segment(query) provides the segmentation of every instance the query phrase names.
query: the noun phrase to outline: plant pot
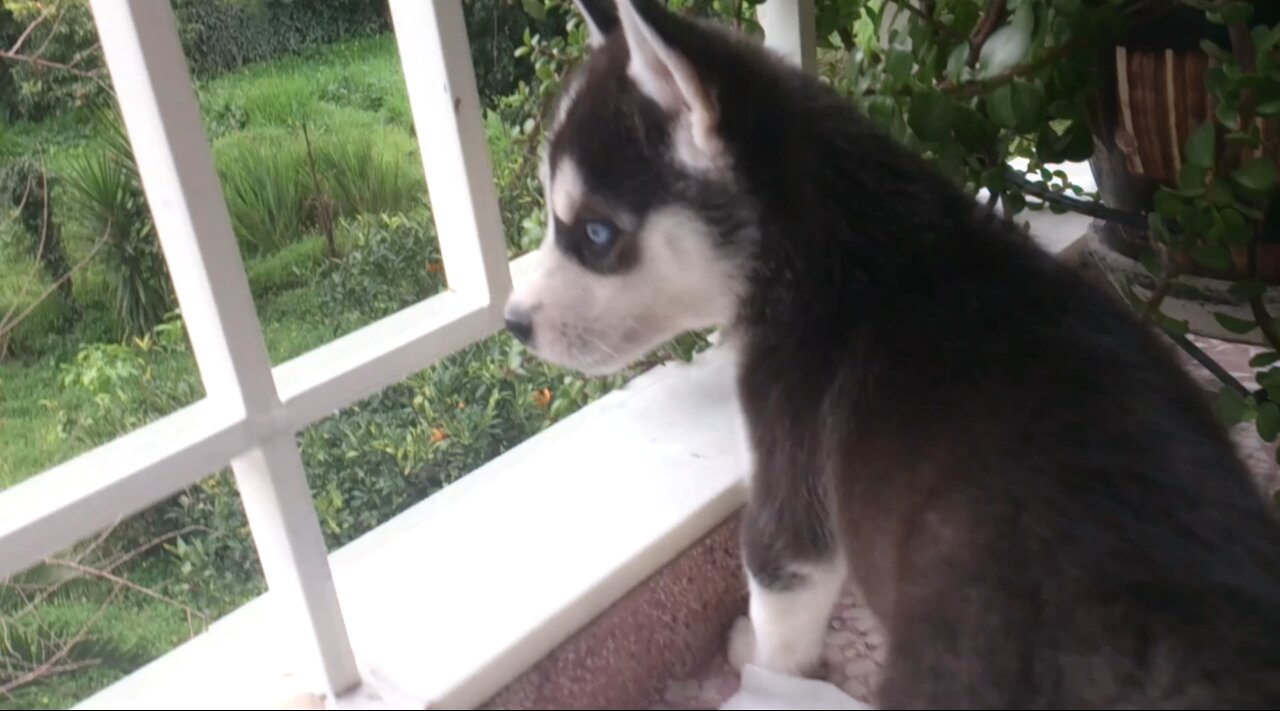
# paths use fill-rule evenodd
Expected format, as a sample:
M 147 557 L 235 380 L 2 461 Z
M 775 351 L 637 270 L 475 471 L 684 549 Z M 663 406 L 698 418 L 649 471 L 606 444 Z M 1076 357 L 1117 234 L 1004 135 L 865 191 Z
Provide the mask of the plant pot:
M 1094 138 L 1094 152 L 1090 163 L 1101 201 L 1111 207 L 1143 215 L 1152 211 L 1155 194 L 1160 186 L 1174 187 L 1185 159 L 1185 146 L 1192 131 L 1210 119 L 1217 106 L 1204 85 L 1206 73 L 1218 62 L 1201 49 L 1201 41 L 1208 38 L 1222 47 L 1231 47 L 1225 27 L 1209 23 L 1201 10 L 1181 6 L 1154 19 L 1135 24 L 1117 43 L 1099 55 L 1097 65 L 1101 83 L 1087 104 L 1087 116 Z M 1214 271 L 1181 255 L 1175 259 L 1181 276 L 1173 282 L 1179 298 L 1163 303 L 1161 310 L 1175 319 L 1188 321 L 1193 332 L 1218 338 L 1261 344 L 1259 330 L 1234 335 L 1218 326 L 1211 309 L 1252 320 L 1247 301 L 1230 294 L 1231 279 L 1227 271 Z M 1093 230 L 1089 250 L 1114 284 L 1130 284 L 1143 296 L 1154 286 L 1154 279 L 1138 262 L 1149 240 L 1146 231 L 1110 223 Z M 1259 251 L 1258 276 L 1266 285 L 1280 285 L 1280 220 L 1270 218 L 1265 222 Z M 1280 165 L 1280 120 L 1259 121 L 1267 156 Z M 1254 21 L 1274 22 L 1280 14 L 1280 3 L 1269 3 Z M 1237 273 L 1245 273 L 1247 249 L 1234 248 L 1231 255 Z M 1264 301 L 1270 305 L 1272 288 Z

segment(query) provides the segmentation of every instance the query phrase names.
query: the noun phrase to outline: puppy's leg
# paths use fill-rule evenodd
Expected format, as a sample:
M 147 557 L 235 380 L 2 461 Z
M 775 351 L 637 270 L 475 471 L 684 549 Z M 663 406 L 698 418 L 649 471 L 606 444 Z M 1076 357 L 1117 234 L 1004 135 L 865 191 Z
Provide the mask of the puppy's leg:
M 801 488 L 792 492 L 780 490 L 781 498 L 758 498 L 747 507 L 743 522 L 743 547 L 749 593 L 749 618 L 738 619 L 731 633 L 728 652 L 731 663 L 739 670 L 748 663 L 792 675 L 813 675 L 819 668 L 829 618 L 847 576 L 847 564 L 831 533 L 826 502 Z
M 799 571 L 790 583 L 785 584 L 759 577 L 748 568 L 749 616 L 737 620 L 731 633 L 729 645 L 729 660 L 737 670 L 749 663 L 782 673 L 797 675 L 812 675 L 818 670 L 822 657 L 825 635 L 832 610 L 838 598 L 845 576 L 844 565 L 831 562 L 798 564 L 792 570 Z

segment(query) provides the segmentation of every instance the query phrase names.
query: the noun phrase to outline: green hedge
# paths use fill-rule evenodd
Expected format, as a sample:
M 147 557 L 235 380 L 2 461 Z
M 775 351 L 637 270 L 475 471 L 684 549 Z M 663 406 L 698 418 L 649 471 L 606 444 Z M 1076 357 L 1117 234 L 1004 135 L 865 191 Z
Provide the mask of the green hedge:
M 389 28 L 385 0 L 171 0 L 192 74 L 203 79 L 261 61 L 345 39 L 378 33 Z M 23 48 L 45 47 L 41 58 L 55 63 L 72 64 L 83 72 L 98 72 L 104 66 L 100 51 L 89 51 L 99 39 L 85 0 L 48 0 L 40 4 L 23 0 L 0 0 L 0 42 L 8 48 L 28 24 L 47 11 L 51 14 L 28 38 Z M 0 111 L 7 109 L 8 119 L 37 121 L 59 111 L 95 103 L 105 96 L 101 86 L 91 78 L 63 70 L 0 60 Z
M 314 46 L 388 30 L 386 3 L 379 0 L 173 0 L 184 47 L 196 77 L 205 77 L 233 70 L 248 64 L 287 54 L 295 54 Z
M 253 63 L 302 52 L 317 46 L 390 30 L 387 0 L 172 0 L 182 42 L 193 74 L 199 78 L 209 78 Z M 467 26 L 480 92 L 487 104 L 512 92 L 521 81 L 532 81 L 532 64 L 514 60 L 514 51 L 523 44 L 526 33 L 547 38 L 563 35 L 563 17 L 527 14 L 523 0 L 463 0 Z M 26 47 L 45 46 L 43 58 L 58 63 L 72 63 L 85 73 L 102 70 L 100 51 L 85 52 L 98 38 L 85 0 L 47 0 L 39 5 L 28 0 L 0 0 L 0 44 L 9 47 L 26 25 L 48 9 L 57 20 L 44 22 L 28 39 Z M 38 121 L 59 111 L 99 102 L 105 94 L 98 83 L 81 75 L 20 63 L 0 61 L 0 115 L 7 113 L 9 119 Z

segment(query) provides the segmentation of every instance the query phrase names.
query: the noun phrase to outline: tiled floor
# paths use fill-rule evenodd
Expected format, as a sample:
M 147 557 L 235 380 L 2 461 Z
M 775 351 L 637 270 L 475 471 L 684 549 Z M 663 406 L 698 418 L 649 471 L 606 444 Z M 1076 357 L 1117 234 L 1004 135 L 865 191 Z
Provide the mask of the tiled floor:
M 884 637 L 869 610 L 862 606 L 852 591 L 843 597 L 830 624 L 826 639 L 827 678 L 861 701 L 868 702 L 885 652 Z M 715 709 L 738 689 L 738 678 L 721 652 L 690 678 L 673 681 L 667 687 L 662 704 L 654 709 Z M 1233 433 L 1244 455 L 1267 492 L 1275 492 L 1280 486 L 1280 469 L 1274 460 L 1275 444 L 1267 444 L 1258 437 L 1250 422 L 1236 428 Z M 1193 337 L 1194 342 L 1249 389 L 1256 387 L 1248 360 L 1262 349 Z M 1187 356 L 1188 370 L 1212 392 L 1219 390 L 1218 381 Z

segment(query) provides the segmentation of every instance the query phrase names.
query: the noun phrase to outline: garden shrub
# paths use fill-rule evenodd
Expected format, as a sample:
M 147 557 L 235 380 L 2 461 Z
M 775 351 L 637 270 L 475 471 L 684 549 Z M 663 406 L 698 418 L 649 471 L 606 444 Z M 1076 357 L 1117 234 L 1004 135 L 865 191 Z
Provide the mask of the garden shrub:
M 104 61 L 97 47 L 97 32 L 86 0 L 0 0 L 8 11 L 0 15 L 0 40 L 8 50 L 28 25 L 47 13 L 48 17 L 31 32 L 19 52 L 27 54 L 43 48 L 39 57 L 50 62 L 72 66 L 76 72 L 31 63 L 0 60 L 0 106 L 9 119 L 39 120 L 62 111 L 100 103 L 106 96 L 102 83 L 87 75 L 97 74 L 104 83 L 108 82 Z
M 89 233 L 100 246 L 113 299 L 119 338 L 144 334 L 162 321 L 165 314 L 175 303 L 167 270 L 157 239 L 129 140 L 118 114 L 104 110 L 97 119 L 102 139 L 93 149 L 75 156 L 65 177 L 73 199 L 88 222 Z
M 237 69 L 248 64 L 303 51 L 346 39 L 374 34 L 388 29 L 385 2 L 368 0 L 173 0 L 183 43 L 193 73 L 198 77 L 207 77 Z
M 272 253 L 322 225 L 317 211 L 322 203 L 331 207 L 334 219 L 362 214 L 395 213 L 426 201 L 425 183 L 413 140 L 406 134 L 389 127 L 363 121 L 339 122 L 327 127 L 309 127 L 304 135 L 302 126 L 237 133 L 218 140 L 214 146 L 215 160 L 237 237 L 250 254 Z M 309 156 L 307 150 L 308 136 L 312 148 Z
M 365 322 L 376 320 L 437 293 L 443 284 L 444 276 L 435 229 L 428 210 L 420 209 L 410 214 L 366 214 L 345 220 L 340 224 L 338 240 L 346 251 L 341 260 L 326 265 L 320 276 L 322 287 L 318 290 L 319 308 L 325 312 L 358 314 Z

